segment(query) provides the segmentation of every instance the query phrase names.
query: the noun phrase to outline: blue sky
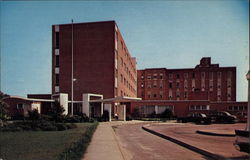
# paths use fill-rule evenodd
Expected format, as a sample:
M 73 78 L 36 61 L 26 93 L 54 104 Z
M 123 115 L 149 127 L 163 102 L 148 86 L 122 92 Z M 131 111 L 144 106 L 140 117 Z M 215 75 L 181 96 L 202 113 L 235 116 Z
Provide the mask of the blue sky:
M 247 100 L 247 82 L 245 76 L 248 70 L 249 64 L 249 0 L 197 0 L 181 1 L 168 0 L 164 1 L 95 1 L 91 2 L 87 1 L 77 1 L 73 2 L 67 1 L 56 2 L 42 1 L 28 1 L 12 2 L 1 1 L 1 87 L 1 91 L 13 95 L 18 95 L 25 96 L 29 93 L 51 93 L 51 25 L 56 24 L 69 23 L 73 17 L 74 22 L 83 22 L 113 20 L 117 22 L 130 53 L 137 58 L 139 69 L 156 67 L 175 68 L 191 68 L 198 64 L 201 57 L 208 56 L 212 57 L 212 63 L 218 63 L 222 66 L 237 66 L 237 101 Z

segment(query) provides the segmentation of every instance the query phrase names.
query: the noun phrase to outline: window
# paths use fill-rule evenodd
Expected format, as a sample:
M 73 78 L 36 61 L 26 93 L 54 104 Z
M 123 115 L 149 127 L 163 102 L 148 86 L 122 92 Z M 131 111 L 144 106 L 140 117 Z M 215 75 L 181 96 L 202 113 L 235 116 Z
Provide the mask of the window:
M 157 87 L 157 82 L 155 81 L 154 80 L 153 87 Z
M 158 95 L 154 94 L 154 98 L 158 97 L 156 96 Z
M 59 87 L 59 74 L 56 74 L 56 79 L 55 77 L 56 82 L 55 82 L 57 87 L 58 85 Z
M 123 91 L 121 91 L 121 96 L 123 96 Z
M 60 65 L 59 60 L 59 55 L 56 55 L 56 60 L 55 64 L 56 62 L 56 67 L 59 67 L 59 63 Z
M 151 79 L 151 75 L 149 73 L 147 76 L 147 79 L 151 80 L 149 79 Z
M 180 75 L 178 74 L 176 74 L 176 78 L 179 79 L 180 77 Z
M 123 68 L 123 58 L 121 56 L 120 60 L 121 58 L 121 65 Z
M 176 85 L 177 88 L 181 87 L 180 86 L 179 82 L 177 82 Z
M 184 97 L 186 100 L 187 96 L 187 92 L 184 92 Z
M 187 79 L 188 77 L 188 73 L 184 73 L 184 78 Z
M 23 109 L 23 106 L 25 105 L 21 104 L 17 104 L 17 109 Z
M 195 73 L 192 73 L 192 78 L 195 78 Z
M 202 72 L 201 75 L 201 76 L 204 80 L 205 76 L 205 72 Z
M 153 74 L 153 79 L 157 79 L 157 74 L 155 74 L 157 73 Z
M 195 108 L 192 104 L 190 107 L 190 110 L 194 110 Z
M 59 49 L 59 32 L 56 32 L 56 49 Z
M 160 88 L 163 88 L 163 83 L 164 82 L 160 81 Z
M 172 88 L 172 83 L 170 81 L 169 86 L 169 88 Z
M 217 72 L 217 77 L 220 78 L 221 78 L 221 72 Z
M 149 83 L 147 86 L 147 88 L 151 88 L 151 84 Z
M 163 75 L 164 74 L 160 73 L 160 79 L 163 79 Z
M 172 79 L 173 77 L 173 75 L 171 74 L 169 74 L 169 79 Z
M 152 95 L 148 94 L 148 98 L 152 97 L 150 96 Z
M 121 84 L 123 81 L 123 75 L 121 73 L 120 77 L 121 79 Z
M 141 79 L 144 79 L 144 77 L 145 76 L 141 75 Z
M 143 88 L 144 87 L 144 83 L 141 83 L 141 88 Z

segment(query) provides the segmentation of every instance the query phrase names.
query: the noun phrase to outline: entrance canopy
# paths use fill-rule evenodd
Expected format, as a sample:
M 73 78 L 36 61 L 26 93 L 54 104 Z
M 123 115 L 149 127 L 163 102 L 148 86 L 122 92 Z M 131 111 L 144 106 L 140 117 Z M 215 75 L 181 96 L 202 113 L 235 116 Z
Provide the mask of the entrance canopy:
M 114 98 L 103 99 L 91 100 L 88 102 L 98 102 L 109 103 L 113 103 L 126 102 L 137 101 L 141 100 L 141 98 L 133 97 L 119 96 Z

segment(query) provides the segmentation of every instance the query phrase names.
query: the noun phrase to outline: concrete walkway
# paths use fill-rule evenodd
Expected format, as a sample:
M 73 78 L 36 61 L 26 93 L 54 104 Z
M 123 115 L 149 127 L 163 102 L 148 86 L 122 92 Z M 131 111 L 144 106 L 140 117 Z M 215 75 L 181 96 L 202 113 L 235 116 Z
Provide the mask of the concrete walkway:
M 132 121 L 121 121 L 103 122 L 99 123 L 99 124 L 92 138 L 90 145 L 89 145 L 85 154 L 82 160 L 123 160 L 127 159 L 126 156 L 127 158 L 126 152 L 123 152 L 115 134 L 114 129 L 111 127 L 126 124 L 144 123 L 146 122 L 140 121 L 134 120 Z M 151 122 L 147 122 L 146 123 L 150 123 Z
M 88 147 L 83 159 L 84 160 L 124 160 L 120 147 L 118 143 L 114 132 L 112 128 L 113 125 L 119 125 L 119 122 L 115 123 L 116 122 L 100 122 L 94 134 L 90 144 Z

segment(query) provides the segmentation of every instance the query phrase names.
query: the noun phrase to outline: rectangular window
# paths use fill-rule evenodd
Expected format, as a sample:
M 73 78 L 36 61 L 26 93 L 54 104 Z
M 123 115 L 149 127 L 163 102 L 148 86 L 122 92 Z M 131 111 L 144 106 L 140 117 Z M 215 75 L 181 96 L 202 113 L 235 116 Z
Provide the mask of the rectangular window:
M 184 73 L 184 78 L 187 79 L 188 77 L 188 73 Z
M 180 77 L 180 75 L 178 74 L 176 74 L 176 78 L 179 79 Z
M 151 75 L 149 73 L 147 76 L 147 79 L 151 80 L 149 79 L 151 79 Z
M 172 88 L 172 83 L 169 83 L 169 88 Z
M 56 82 L 55 81 L 57 87 L 58 85 L 59 87 L 59 74 L 56 74 L 56 80 L 55 78 Z
M 163 83 L 164 82 L 160 81 L 160 88 L 163 88 Z
M 171 74 L 169 74 L 169 79 L 172 79 L 173 77 L 173 75 Z
M 157 87 L 157 82 L 155 81 L 154 80 L 153 87 Z
M 179 82 L 177 82 L 176 85 L 177 88 L 181 87 L 180 86 Z
M 59 67 L 59 55 L 57 55 L 55 57 L 56 59 L 55 64 L 56 62 L 56 67 Z
M 160 79 L 163 79 L 163 75 L 164 74 L 160 73 Z
M 56 49 L 59 49 L 59 32 L 56 32 Z
M 17 109 L 23 109 L 23 104 L 17 104 Z
M 195 78 L 195 73 L 192 73 L 192 78 Z
M 153 74 L 153 79 L 157 79 L 157 74 L 155 74 L 157 73 Z

